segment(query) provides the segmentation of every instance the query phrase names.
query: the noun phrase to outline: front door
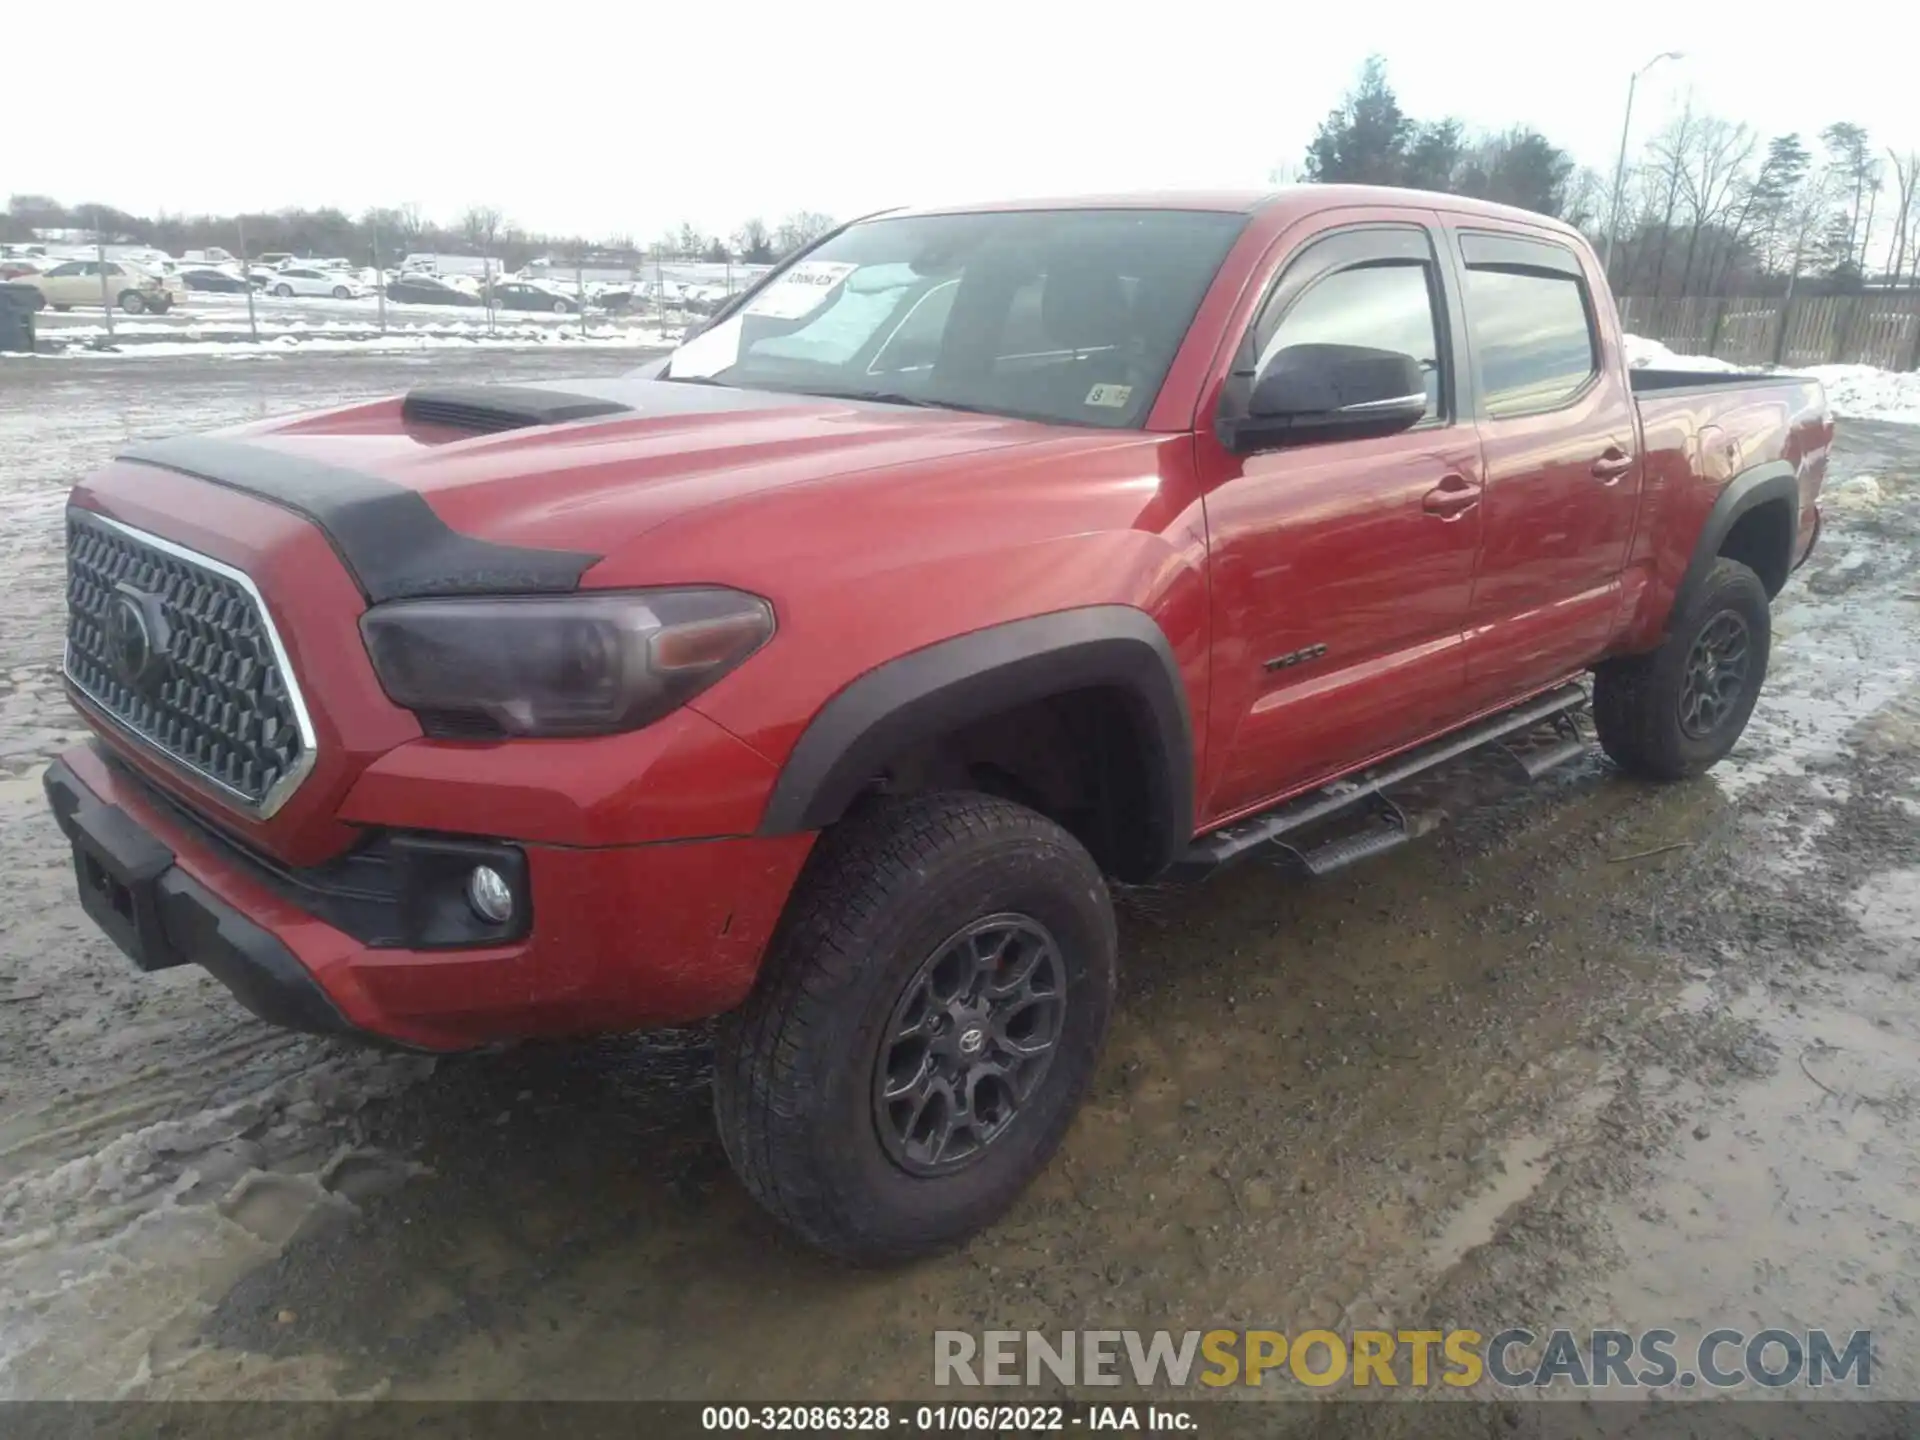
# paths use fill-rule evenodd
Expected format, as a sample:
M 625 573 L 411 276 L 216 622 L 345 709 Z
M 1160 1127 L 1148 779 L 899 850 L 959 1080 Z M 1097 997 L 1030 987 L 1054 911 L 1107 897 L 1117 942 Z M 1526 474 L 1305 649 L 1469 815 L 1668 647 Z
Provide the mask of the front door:
M 1215 822 L 1364 762 L 1460 719 L 1464 630 L 1479 534 L 1480 443 L 1470 417 L 1458 415 L 1446 292 L 1428 226 L 1399 222 L 1338 230 L 1294 251 L 1235 358 L 1236 374 L 1257 373 L 1260 359 L 1290 345 L 1332 343 L 1394 350 L 1419 359 L 1429 378 L 1428 415 L 1416 428 L 1388 436 L 1297 445 L 1244 455 L 1230 454 L 1206 433 L 1199 438 L 1203 465 L 1218 468 L 1206 496 L 1213 603 L 1215 732 L 1203 822 Z
M 1477 701 L 1491 705 L 1553 683 L 1589 664 L 1606 646 L 1619 617 L 1621 578 L 1635 525 L 1641 478 L 1631 394 L 1621 367 L 1602 364 L 1593 298 L 1600 276 L 1587 274 L 1579 253 L 1547 237 L 1466 229 L 1456 233 L 1463 267 L 1466 328 L 1480 387 L 1480 430 L 1486 463 L 1483 540 L 1468 630 L 1468 689 Z

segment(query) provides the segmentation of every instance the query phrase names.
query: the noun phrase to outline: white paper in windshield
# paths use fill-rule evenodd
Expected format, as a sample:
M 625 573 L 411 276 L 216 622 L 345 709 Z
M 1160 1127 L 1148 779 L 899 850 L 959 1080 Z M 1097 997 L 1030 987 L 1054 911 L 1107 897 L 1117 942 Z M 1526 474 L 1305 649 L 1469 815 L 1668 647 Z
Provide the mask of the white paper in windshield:
M 675 350 L 669 358 L 668 375 L 680 378 L 697 378 L 711 376 L 734 365 L 737 360 L 744 318 L 736 315 L 691 339 Z
M 812 312 L 858 267 L 851 263 L 816 261 L 801 261 L 791 267 L 744 308 L 744 313 L 780 319 L 798 319 Z

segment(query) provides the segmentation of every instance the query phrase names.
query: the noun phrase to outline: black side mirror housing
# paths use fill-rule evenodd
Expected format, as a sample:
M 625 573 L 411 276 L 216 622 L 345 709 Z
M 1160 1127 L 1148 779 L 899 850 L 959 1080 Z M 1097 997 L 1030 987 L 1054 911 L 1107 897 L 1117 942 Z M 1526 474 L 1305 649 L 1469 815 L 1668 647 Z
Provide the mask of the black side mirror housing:
M 1274 353 L 1256 376 L 1248 398 L 1246 416 L 1224 422 L 1222 438 L 1229 448 L 1241 453 L 1278 446 L 1392 434 L 1418 423 L 1426 414 L 1428 400 L 1425 374 L 1418 360 L 1399 352 L 1336 344 L 1309 344 L 1286 347 Z

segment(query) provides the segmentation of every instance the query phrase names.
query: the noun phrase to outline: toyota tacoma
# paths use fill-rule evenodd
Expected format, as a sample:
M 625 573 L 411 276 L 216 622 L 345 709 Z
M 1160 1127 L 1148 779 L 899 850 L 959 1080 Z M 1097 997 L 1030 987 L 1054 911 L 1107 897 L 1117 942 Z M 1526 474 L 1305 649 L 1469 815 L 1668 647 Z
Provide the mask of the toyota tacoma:
M 1604 272 L 1577 231 L 1540 216 L 1450 196 L 1309 186 L 1273 194 L 1124 197 L 887 213 L 846 225 L 771 272 L 664 360 L 616 381 L 420 388 L 389 400 L 134 446 L 74 488 L 68 513 L 67 693 L 95 733 L 45 774 L 87 912 L 142 968 L 200 964 L 268 1022 L 434 1050 L 718 1019 L 715 1106 L 723 1145 L 752 1196 L 810 1243 L 857 1261 L 886 1262 L 951 1244 L 1000 1215 L 1056 1148 L 1094 1072 L 1116 996 L 1113 883 L 1203 874 L 1256 850 L 1320 875 L 1409 838 L 1393 786 L 1470 748 L 1501 747 L 1530 775 L 1581 752 L 1580 709 L 1621 771 L 1670 782 L 1713 766 L 1741 736 L 1767 670 L 1770 602 L 1815 542 L 1832 419 L 1811 379 L 1630 370 Z

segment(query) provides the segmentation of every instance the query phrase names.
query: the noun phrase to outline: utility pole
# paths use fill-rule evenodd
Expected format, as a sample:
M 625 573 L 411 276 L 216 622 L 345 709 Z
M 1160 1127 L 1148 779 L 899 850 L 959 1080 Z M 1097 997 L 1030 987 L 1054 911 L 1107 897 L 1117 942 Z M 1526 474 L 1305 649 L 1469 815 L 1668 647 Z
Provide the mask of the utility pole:
M 240 265 L 242 276 L 246 283 L 247 307 L 250 335 L 253 342 L 258 343 L 257 321 L 255 311 L 254 288 L 251 273 L 251 264 L 244 229 L 244 218 L 236 215 L 236 221 L 240 251 Z
M 383 336 L 387 329 L 385 285 L 380 244 L 380 234 L 376 220 L 372 225 L 373 262 L 376 273 L 376 288 L 379 330 Z
M 1603 256 L 1603 270 L 1612 285 L 1612 261 L 1615 242 L 1619 225 L 1625 162 L 1629 141 L 1635 93 L 1638 79 L 1663 60 L 1683 58 L 1684 52 L 1670 51 L 1657 55 L 1647 62 L 1630 78 L 1618 157 L 1613 183 L 1609 218 Z
M 97 206 L 95 212 L 96 258 L 108 340 L 110 344 L 114 337 L 113 303 L 110 289 L 100 212 Z

